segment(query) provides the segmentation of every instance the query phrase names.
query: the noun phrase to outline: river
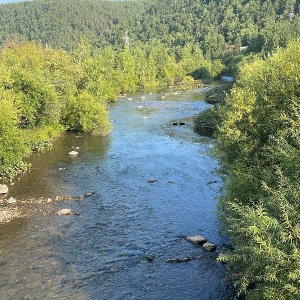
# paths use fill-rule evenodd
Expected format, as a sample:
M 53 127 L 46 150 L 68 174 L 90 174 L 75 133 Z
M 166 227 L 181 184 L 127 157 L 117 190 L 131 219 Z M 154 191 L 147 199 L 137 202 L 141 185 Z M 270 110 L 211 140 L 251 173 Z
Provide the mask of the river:
M 0 300 L 59 299 L 78 300 L 93 299 L 118 300 L 135 299 L 142 300 L 185 299 L 189 300 L 232 299 L 232 290 L 223 280 L 226 276 L 226 267 L 215 260 L 217 254 L 204 251 L 202 247 L 187 242 L 184 237 L 188 235 L 201 234 L 218 245 L 217 251 L 228 241 L 221 235 L 215 215 L 216 203 L 215 196 L 219 193 L 221 182 L 215 171 L 218 163 L 208 154 L 214 143 L 211 139 L 196 135 L 189 126 L 190 118 L 208 107 L 199 93 L 166 94 L 165 99 L 161 99 L 160 93 L 148 93 L 141 101 L 141 95 L 130 95 L 131 99 L 121 98 L 110 106 L 110 118 L 113 125 L 112 133 L 107 137 L 94 137 L 82 134 L 67 133 L 55 142 L 52 150 L 42 155 L 34 155 L 32 159 L 33 168 L 10 187 L 10 196 L 20 199 L 26 197 L 48 197 L 78 195 L 93 192 L 93 196 L 79 200 L 31 205 L 28 215 L 0 226 Z M 60 216 L 56 213 L 65 207 L 80 215 Z M 167 259 L 189 257 L 194 259 L 183 263 L 167 263 Z M 69 157 L 68 152 L 77 147 L 79 154 L 75 157 Z M 187 124 L 181 126 L 172 124 L 179 121 Z

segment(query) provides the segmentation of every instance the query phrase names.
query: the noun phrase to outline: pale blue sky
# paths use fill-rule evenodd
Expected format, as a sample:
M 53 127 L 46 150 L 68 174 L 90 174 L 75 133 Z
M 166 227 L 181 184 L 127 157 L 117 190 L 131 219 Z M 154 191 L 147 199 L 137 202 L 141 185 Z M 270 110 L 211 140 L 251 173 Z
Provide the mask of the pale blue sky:
M 24 1 L 26 0 L 0 0 L 0 4 L 8 3 L 15 2 L 19 2 Z

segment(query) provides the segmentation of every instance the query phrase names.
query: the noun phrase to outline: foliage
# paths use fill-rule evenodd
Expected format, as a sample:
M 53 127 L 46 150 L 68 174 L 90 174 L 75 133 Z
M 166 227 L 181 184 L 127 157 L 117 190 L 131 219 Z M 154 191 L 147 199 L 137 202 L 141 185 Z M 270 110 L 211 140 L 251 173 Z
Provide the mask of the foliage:
M 225 98 L 226 96 L 230 91 L 232 87 L 232 84 L 230 83 L 228 84 L 223 84 L 215 87 L 206 92 L 205 97 L 205 102 L 211 104 L 218 104 L 225 105 Z
M 299 160 L 300 154 L 300 91 L 299 87 L 300 47 L 300 39 L 290 43 L 286 49 L 280 49 L 273 55 L 264 60 L 258 59 L 254 62 L 243 66 L 238 80 L 226 101 L 227 106 L 223 113 L 223 123 L 219 130 L 218 141 L 218 154 L 224 175 L 226 192 L 220 201 L 219 214 L 231 238 L 235 251 L 226 257 L 240 291 L 246 293 L 247 299 L 296 299 L 300 298 L 299 249 L 299 222 L 298 217 L 300 210 L 299 194 L 300 180 Z M 247 290 L 250 285 L 253 289 Z
M 105 135 L 109 133 L 110 129 L 110 125 L 108 121 L 108 116 L 107 112 L 105 108 L 101 103 L 97 102 L 93 96 L 86 91 L 84 91 L 76 97 L 73 96 L 68 99 L 66 106 L 65 112 L 63 115 L 64 124 L 66 125 L 68 130 L 77 131 L 84 131 L 90 133 L 94 135 Z
M 204 85 L 203 84 L 202 82 L 198 80 L 194 80 L 194 78 L 190 76 L 185 76 L 175 85 L 174 90 L 176 92 L 190 92 L 196 89 L 196 88 L 200 88 Z
M 232 84 L 221 84 L 223 85 L 216 86 L 208 91 L 205 95 L 205 102 L 214 105 L 206 110 L 198 114 L 194 119 L 194 131 L 202 135 L 213 136 L 215 135 L 222 122 L 222 115 L 223 107 L 225 104 L 225 98 L 228 93 L 230 93 L 231 87 L 232 89 Z
M 0 44 L 12 37 L 22 37 L 28 40 L 35 40 L 56 49 L 75 50 L 82 37 L 87 37 L 92 43 L 91 51 L 96 53 L 98 48 L 104 48 L 111 45 L 116 49 L 121 50 L 125 43 L 125 33 L 127 29 L 131 47 L 137 47 L 147 44 L 151 45 L 154 41 L 158 41 L 167 47 L 169 54 L 186 45 L 199 47 L 207 60 L 216 59 L 230 56 L 234 56 L 240 52 L 240 47 L 248 47 L 246 51 L 266 54 L 280 47 L 285 47 L 290 40 L 299 36 L 300 21 L 299 16 L 299 1 L 293 0 L 264 1 L 256 0 L 228 0 L 224 1 L 212 0 L 208 1 L 184 0 L 149 0 L 130 1 L 68 0 L 37 0 L 1 5 L 0 19 L 2 25 L 0 31 Z
M 71 56 L 64 51 L 45 48 L 39 43 L 19 41 L 8 41 L 0 54 L 0 98 L 1 106 L 5 108 L 0 116 L 0 173 L 3 179 L 11 179 L 19 173 L 23 172 L 27 169 L 26 158 L 32 151 L 41 152 L 51 147 L 51 140 L 59 135 L 63 129 L 82 130 L 95 134 L 102 135 L 109 133 L 110 126 L 106 109 L 106 97 L 105 101 L 88 85 L 84 84 L 87 72 L 91 73 L 88 68 L 84 68 L 81 64 L 73 62 Z M 74 127 L 70 126 L 75 116 L 79 116 Z M 103 85 L 99 77 L 96 84 Z
M 197 115 L 194 120 L 194 131 L 195 131 L 199 134 L 209 136 L 213 136 L 221 122 L 220 114 L 219 110 L 217 106 L 213 106 L 213 107 L 207 109 Z
M 24 137 L 20 130 L 17 126 L 18 122 L 18 112 L 14 105 L 13 100 L 13 95 L 9 91 L 5 91 L 2 89 L 0 89 L 0 99 L 1 107 L 3 108 L 0 119 L 0 173 L 2 178 L 12 178 L 17 174 L 26 170 L 26 164 L 23 160 L 23 157 L 29 153 L 29 149 L 26 145 L 24 141 Z

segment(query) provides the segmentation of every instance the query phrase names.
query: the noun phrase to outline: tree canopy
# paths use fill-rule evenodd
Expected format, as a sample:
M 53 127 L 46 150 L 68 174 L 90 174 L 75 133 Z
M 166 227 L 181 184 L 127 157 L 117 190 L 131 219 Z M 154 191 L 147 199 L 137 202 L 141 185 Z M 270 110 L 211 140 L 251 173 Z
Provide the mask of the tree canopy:
M 240 47 L 248 47 L 248 51 L 268 53 L 280 46 L 286 46 L 289 40 L 299 36 L 300 21 L 299 16 L 299 0 L 270 0 L 266 1 L 254 0 L 229 0 L 223 1 L 213 0 L 209 1 L 203 0 L 149 0 L 128 1 L 78 0 L 36 0 L 26 2 L 13 3 L 1 5 L 0 16 L 0 43 L 14 36 L 23 37 L 29 40 L 34 40 L 58 49 L 74 50 L 82 37 L 88 38 L 92 43 L 92 49 L 102 48 L 111 45 L 116 48 L 122 47 L 125 42 L 125 32 L 128 31 L 129 43 L 134 46 L 160 41 L 172 51 L 176 52 L 178 48 L 188 43 L 199 44 L 206 58 L 220 58 L 228 51 L 233 53 L 239 51 Z

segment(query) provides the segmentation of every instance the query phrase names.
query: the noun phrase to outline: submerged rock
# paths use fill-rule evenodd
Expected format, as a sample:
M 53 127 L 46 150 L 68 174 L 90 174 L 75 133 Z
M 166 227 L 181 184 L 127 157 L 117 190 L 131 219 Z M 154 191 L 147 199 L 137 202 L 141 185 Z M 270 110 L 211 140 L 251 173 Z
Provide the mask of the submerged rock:
M 167 261 L 165 262 L 170 263 L 174 263 L 187 262 L 193 259 L 190 257 L 185 257 L 183 258 L 173 258 L 167 259 Z
M 59 211 L 58 214 L 59 215 L 65 215 L 63 216 L 70 215 L 78 215 L 80 214 L 76 212 L 72 212 L 71 209 L 63 209 Z
M 202 244 L 208 241 L 207 240 L 205 237 L 204 237 L 200 235 L 196 235 L 194 236 L 188 236 L 187 235 L 186 240 L 194 244 Z
M 8 189 L 9 190 L 7 185 L 3 184 L 0 184 L 0 194 L 4 194 L 8 193 Z
M 154 183 L 158 181 L 157 179 L 152 179 L 152 178 L 147 181 L 150 183 Z
M 19 217 L 20 217 L 20 213 L 18 212 L 17 208 L 13 208 L 15 209 L 1 209 L 0 212 L 0 224 L 3 223 L 7 223 L 13 219 Z
M 145 256 L 146 260 L 150 262 L 154 260 L 154 256 L 147 255 Z

